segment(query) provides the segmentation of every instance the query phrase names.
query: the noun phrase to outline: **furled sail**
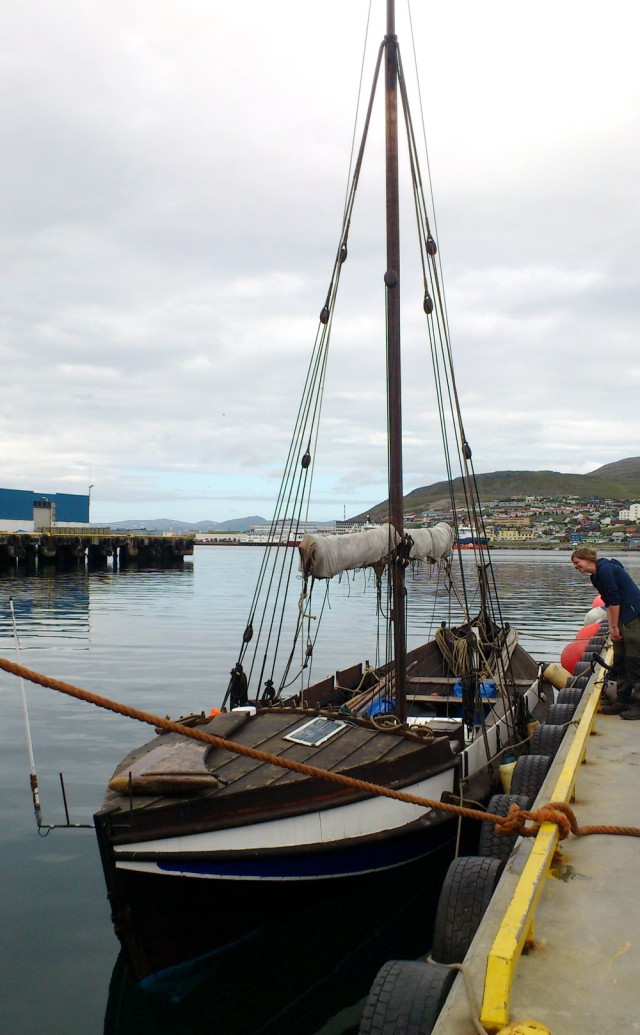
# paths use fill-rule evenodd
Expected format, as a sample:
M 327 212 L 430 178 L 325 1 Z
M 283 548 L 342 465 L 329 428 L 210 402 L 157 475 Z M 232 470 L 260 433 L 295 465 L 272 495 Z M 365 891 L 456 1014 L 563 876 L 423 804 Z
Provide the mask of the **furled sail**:
M 391 552 L 400 543 L 401 538 L 389 523 L 369 530 L 340 535 L 305 535 L 300 543 L 299 550 L 301 559 L 300 570 L 317 578 L 330 578 L 339 573 L 377 563 Z
M 437 560 L 446 556 L 452 552 L 455 536 L 454 529 L 445 522 L 440 522 L 431 528 L 410 529 L 406 534 L 414 541 L 409 554 L 410 559 L 430 559 Z
M 328 579 L 342 572 L 376 564 L 389 555 L 402 541 L 396 530 L 388 523 L 372 529 L 341 535 L 304 535 L 299 547 L 301 571 L 318 579 Z M 409 555 L 411 559 L 440 559 L 452 551 L 455 531 L 448 525 L 442 522 L 430 529 L 414 529 L 410 534 L 413 544 Z

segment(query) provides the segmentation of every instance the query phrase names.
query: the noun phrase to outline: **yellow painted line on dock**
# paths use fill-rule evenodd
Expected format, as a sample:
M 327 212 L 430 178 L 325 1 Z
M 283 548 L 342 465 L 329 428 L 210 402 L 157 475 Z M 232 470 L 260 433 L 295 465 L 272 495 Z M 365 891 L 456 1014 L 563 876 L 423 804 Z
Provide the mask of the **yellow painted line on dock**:
M 559 839 L 559 832 L 556 823 L 544 823 L 541 827 L 487 959 L 483 999 L 480 1014 L 481 1023 L 489 1031 L 498 1031 L 509 1023 L 511 989 L 518 961 L 527 940 L 532 939 L 535 912 Z M 604 676 L 603 671 L 595 681 L 561 771 L 551 795 L 551 801 L 569 803 L 573 796 L 579 766 L 585 758 L 587 741 L 592 731 L 599 702 Z

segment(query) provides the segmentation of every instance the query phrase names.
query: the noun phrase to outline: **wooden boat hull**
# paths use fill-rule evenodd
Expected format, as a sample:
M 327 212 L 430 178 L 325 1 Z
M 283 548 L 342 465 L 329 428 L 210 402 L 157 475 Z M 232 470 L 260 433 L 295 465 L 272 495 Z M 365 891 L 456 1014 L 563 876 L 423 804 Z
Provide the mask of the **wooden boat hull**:
M 115 928 L 137 980 L 211 951 L 230 953 L 244 939 L 251 939 L 288 909 L 303 911 L 320 896 L 377 895 L 380 887 L 404 881 L 417 867 L 428 881 L 430 856 L 452 840 L 457 826 L 448 813 L 355 789 L 317 776 L 295 772 L 171 733 L 164 733 L 126 756 L 117 769 L 95 821 Z M 280 756 L 439 802 L 464 796 L 477 801 L 489 797 L 498 783 L 498 764 L 486 762 L 517 737 L 512 714 L 496 703 L 482 733 L 466 741 L 459 700 L 449 696 L 452 682 L 430 643 L 414 653 L 411 663 L 414 714 L 431 732 L 425 737 L 405 729 L 379 729 L 372 721 L 341 712 L 333 679 L 309 688 L 308 695 L 321 712 L 297 705 L 224 713 L 203 722 L 199 729 L 246 746 L 259 746 L 272 757 Z M 535 663 L 517 646 L 511 656 L 514 679 L 520 684 L 530 711 L 540 706 Z M 299 734 L 315 715 L 340 728 L 317 743 L 305 743 Z M 351 703 L 355 700 L 344 671 L 337 682 Z M 362 670 L 358 665 L 349 674 L 354 688 L 361 686 Z M 175 793 L 166 785 L 173 773 Z
M 178 873 L 114 867 L 107 850 L 103 854 L 115 928 L 134 978 L 149 986 L 166 979 L 168 968 L 183 968 L 185 964 L 215 953 L 216 965 L 262 946 L 272 948 L 271 931 L 282 927 L 283 918 L 289 918 L 292 929 L 304 929 L 305 917 L 324 911 L 341 926 L 352 903 L 387 901 L 408 881 L 436 882 L 444 864 L 435 865 L 432 858 L 451 855 L 456 831 L 454 822 L 415 823 L 412 829 L 380 846 L 371 838 L 369 845 L 352 846 L 353 857 L 345 866 L 346 850 L 326 851 L 328 876 L 322 876 L 316 852 L 274 853 L 271 872 L 264 859 L 260 861 L 260 878 L 248 868 L 243 877 L 224 878 L 215 862 L 209 874 L 201 861 L 190 874 L 182 865 Z M 356 857 L 364 870 L 354 873 Z
M 442 847 L 420 863 L 402 870 L 402 883 L 393 870 L 369 883 L 361 895 L 355 882 L 325 882 L 323 889 L 317 884 L 303 902 L 284 904 L 279 915 L 246 938 L 219 951 L 211 947 L 211 932 L 217 930 L 215 896 L 205 908 L 202 896 L 187 903 L 180 898 L 177 925 L 183 925 L 187 949 L 191 948 L 194 915 L 204 952 L 176 966 L 157 967 L 154 973 L 139 983 L 134 978 L 123 951 L 112 974 L 103 1035 L 141 1035 L 140 1018 L 144 1017 L 144 1032 L 200 1031 L 205 1018 L 215 1011 L 215 1030 L 230 1035 L 280 1035 L 284 1032 L 317 1031 L 329 1018 L 367 994 L 373 976 L 388 957 L 411 960 L 428 949 L 441 884 L 452 854 L 452 842 L 447 840 Z M 171 895 L 171 879 L 166 879 L 164 900 L 152 905 L 162 910 Z
M 425 854 L 424 831 L 444 818 L 438 811 L 381 797 L 372 797 L 330 809 L 256 824 L 146 841 L 131 841 L 112 845 L 113 860 L 118 869 L 154 874 L 245 881 L 311 880 L 355 875 L 405 864 Z M 409 793 L 438 800 L 455 789 L 455 776 L 452 766 L 440 773 L 404 788 Z M 104 819 L 105 826 L 110 827 L 108 814 Z
M 320 1030 L 333 1016 L 367 994 L 376 971 L 388 958 L 413 959 L 428 949 L 441 885 L 452 855 L 453 841 L 447 838 L 441 848 L 416 865 L 402 869 L 402 882 L 394 870 L 362 883 L 330 881 L 301 889 L 305 896 L 279 903 L 280 912 L 249 936 L 219 951 L 212 947 L 212 933 L 217 934 L 219 902 L 215 896 L 184 900 L 169 877 L 163 886 L 164 896 L 152 904 L 153 911 L 165 909 L 169 900 L 177 905 L 173 946 L 179 959 L 179 937 L 191 951 L 195 925 L 203 952 L 179 965 L 156 966 L 153 974 L 136 982 L 123 951 L 113 971 L 103 1035 L 141 1035 L 140 1018 L 144 1018 L 144 1032 L 201 1032 L 204 1018 L 215 1017 L 214 1030 L 229 1035 L 274 1035 Z M 157 943 L 149 936 L 152 952 Z

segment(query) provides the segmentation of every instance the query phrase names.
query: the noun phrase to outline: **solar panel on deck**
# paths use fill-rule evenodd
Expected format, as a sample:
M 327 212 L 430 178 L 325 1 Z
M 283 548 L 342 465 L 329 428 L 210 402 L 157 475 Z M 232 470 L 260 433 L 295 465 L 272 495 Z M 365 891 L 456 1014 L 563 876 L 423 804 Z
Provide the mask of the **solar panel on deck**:
M 332 737 L 347 725 L 343 722 L 321 717 L 317 717 L 303 724 L 291 733 L 286 735 L 283 739 L 309 746 L 318 746 Z

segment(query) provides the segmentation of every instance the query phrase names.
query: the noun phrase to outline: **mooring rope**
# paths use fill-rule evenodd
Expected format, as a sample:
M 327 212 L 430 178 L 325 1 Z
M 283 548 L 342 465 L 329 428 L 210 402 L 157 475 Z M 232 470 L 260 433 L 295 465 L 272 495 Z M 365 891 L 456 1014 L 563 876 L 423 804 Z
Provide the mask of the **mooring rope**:
M 500 834 L 534 837 L 543 823 L 552 822 L 558 826 L 560 841 L 572 833 L 577 836 L 592 834 L 613 834 L 640 837 L 640 828 L 615 826 L 594 826 L 580 827 L 571 808 L 564 803 L 550 803 L 534 811 L 523 810 L 514 803 L 505 817 L 479 810 L 435 800 L 400 791 L 268 753 L 132 707 L 65 682 L 36 672 L 5 658 L 0 658 L 0 670 L 107 710 L 168 731 L 217 747 L 221 749 L 311 777 L 322 779 L 348 788 L 471 819 L 493 823 Z

